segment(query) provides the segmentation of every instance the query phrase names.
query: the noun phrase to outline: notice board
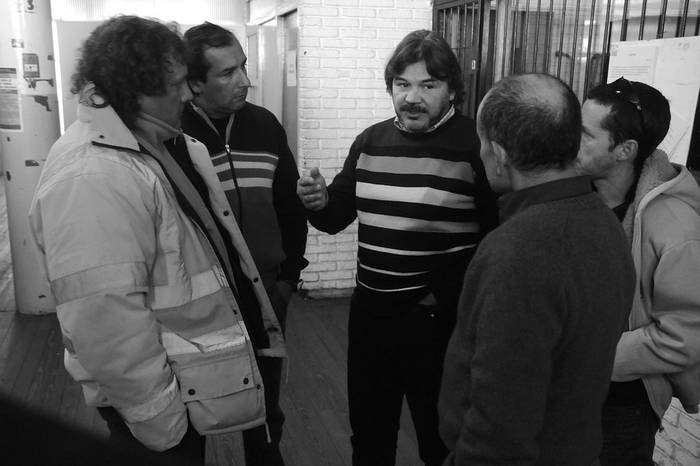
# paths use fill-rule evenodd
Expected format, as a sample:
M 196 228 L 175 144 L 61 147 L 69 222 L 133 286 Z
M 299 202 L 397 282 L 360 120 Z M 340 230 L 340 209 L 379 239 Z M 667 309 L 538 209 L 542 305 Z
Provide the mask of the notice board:
M 688 162 L 690 149 L 694 134 L 693 128 L 698 106 L 698 98 L 700 91 L 700 36 L 640 41 L 615 42 L 611 44 L 607 82 L 611 82 L 622 76 L 629 80 L 643 82 L 656 88 L 670 101 L 671 121 L 669 132 L 659 148 L 665 151 L 673 162 L 684 165 Z

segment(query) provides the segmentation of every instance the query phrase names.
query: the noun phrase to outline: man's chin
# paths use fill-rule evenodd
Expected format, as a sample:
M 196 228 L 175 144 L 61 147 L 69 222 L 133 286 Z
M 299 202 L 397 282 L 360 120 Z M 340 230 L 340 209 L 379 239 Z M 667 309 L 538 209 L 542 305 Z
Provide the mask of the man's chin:
M 578 176 L 579 175 L 587 175 L 589 174 L 585 168 L 578 159 L 574 162 L 574 163 L 573 167 Z
M 429 126 L 429 120 L 422 118 L 415 119 L 409 118 L 401 118 L 400 120 L 405 128 L 411 131 L 415 132 L 419 132 L 426 131 Z
M 244 107 L 246 103 L 246 97 L 242 97 L 244 98 L 237 98 L 232 101 L 231 102 L 229 106 L 232 112 L 238 111 Z

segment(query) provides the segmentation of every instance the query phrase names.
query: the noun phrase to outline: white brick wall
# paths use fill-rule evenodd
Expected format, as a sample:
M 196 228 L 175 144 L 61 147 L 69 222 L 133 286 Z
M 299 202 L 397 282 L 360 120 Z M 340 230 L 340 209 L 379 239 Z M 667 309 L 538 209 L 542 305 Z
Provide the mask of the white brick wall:
M 675 398 L 664 416 L 663 429 L 656 437 L 656 444 L 654 460 L 659 466 L 693 466 L 700 465 L 700 415 L 688 415 L 683 409 Z
M 341 168 L 354 139 L 364 128 L 394 115 L 390 97 L 386 92 L 383 76 L 386 60 L 397 43 L 410 31 L 431 28 L 432 9 L 430 0 L 299 0 L 299 17 L 298 83 L 299 107 L 299 165 L 318 166 L 329 183 Z M 357 244 L 357 226 L 353 224 L 341 233 L 331 236 L 310 228 L 306 257 L 311 262 L 302 274 L 304 288 L 317 295 L 331 295 L 346 294 L 354 285 Z

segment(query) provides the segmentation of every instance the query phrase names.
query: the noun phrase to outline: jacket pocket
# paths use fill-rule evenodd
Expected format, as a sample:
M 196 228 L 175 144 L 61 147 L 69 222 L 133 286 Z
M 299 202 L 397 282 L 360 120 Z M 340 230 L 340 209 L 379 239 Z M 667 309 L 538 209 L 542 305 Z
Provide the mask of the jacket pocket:
M 188 353 L 169 356 L 170 363 L 179 383 L 182 400 L 186 405 L 190 421 L 200 434 L 205 435 L 245 430 L 261 425 L 265 422 L 264 390 L 258 368 L 249 344 L 243 344 L 207 352 Z

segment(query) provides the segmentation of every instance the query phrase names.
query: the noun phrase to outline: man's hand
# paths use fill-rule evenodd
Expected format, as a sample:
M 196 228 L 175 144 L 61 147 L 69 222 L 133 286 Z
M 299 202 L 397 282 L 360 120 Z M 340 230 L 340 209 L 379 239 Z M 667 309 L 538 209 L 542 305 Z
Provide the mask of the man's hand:
M 325 208 L 328 203 L 328 194 L 325 179 L 320 173 L 318 167 L 313 167 L 308 174 L 303 174 L 297 182 L 297 194 L 306 209 L 314 211 L 319 211 Z

